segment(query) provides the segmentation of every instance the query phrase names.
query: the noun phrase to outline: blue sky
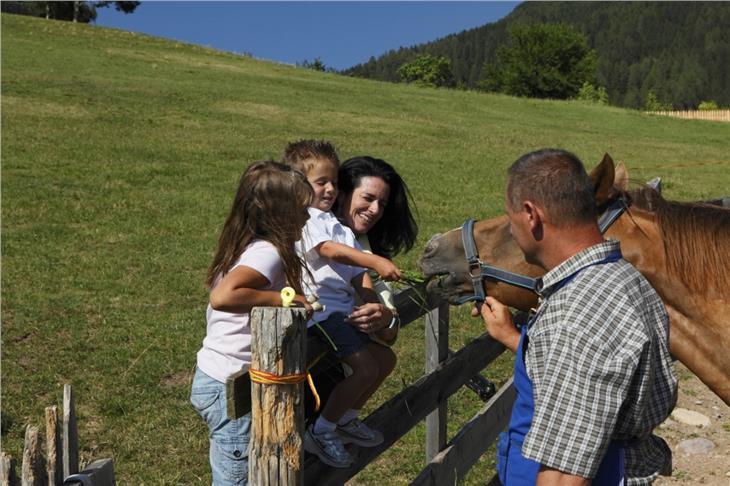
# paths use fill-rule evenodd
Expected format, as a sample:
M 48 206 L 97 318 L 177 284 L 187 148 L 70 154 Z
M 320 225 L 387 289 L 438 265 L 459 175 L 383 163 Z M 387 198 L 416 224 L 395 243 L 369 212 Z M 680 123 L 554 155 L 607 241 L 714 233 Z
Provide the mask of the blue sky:
M 113 7 L 98 9 L 96 25 L 133 31 L 239 53 L 249 53 L 259 58 L 288 63 L 311 61 L 318 57 L 329 67 L 341 69 L 366 61 L 371 56 L 377 56 L 389 50 L 430 41 L 452 33 L 494 22 L 507 15 L 520 2 L 225 2 L 163 2 L 143 1 L 134 13 L 127 15 L 115 11 Z

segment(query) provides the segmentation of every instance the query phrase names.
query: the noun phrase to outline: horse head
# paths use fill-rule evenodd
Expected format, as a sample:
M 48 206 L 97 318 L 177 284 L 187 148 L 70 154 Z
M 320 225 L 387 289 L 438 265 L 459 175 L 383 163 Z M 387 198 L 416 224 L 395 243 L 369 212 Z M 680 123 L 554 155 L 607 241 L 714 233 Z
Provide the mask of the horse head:
M 444 234 L 434 235 L 427 244 L 423 254 L 419 261 L 419 266 L 426 277 L 433 277 L 428 286 L 429 293 L 455 304 L 461 303 L 464 297 L 474 292 L 472 276 L 466 259 L 461 228 L 456 228 Z M 497 217 L 476 222 L 473 229 L 473 238 L 481 261 L 512 272 L 532 277 L 541 277 L 544 272 L 541 268 L 527 263 L 521 251 L 510 234 L 509 223 L 506 214 Z M 616 166 L 607 153 L 600 164 L 589 174 L 593 183 L 597 207 L 604 208 L 609 200 L 627 187 L 628 176 L 622 163 Z M 533 292 L 502 282 L 484 278 L 483 283 L 487 295 L 492 296 L 511 307 L 526 311 L 535 306 L 537 299 Z

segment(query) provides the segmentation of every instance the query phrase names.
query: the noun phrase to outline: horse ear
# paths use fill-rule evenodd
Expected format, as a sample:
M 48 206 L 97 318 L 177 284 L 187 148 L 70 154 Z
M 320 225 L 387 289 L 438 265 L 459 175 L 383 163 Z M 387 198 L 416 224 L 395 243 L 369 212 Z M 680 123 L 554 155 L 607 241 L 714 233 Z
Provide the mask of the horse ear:
M 599 206 L 603 205 L 609 198 L 613 184 L 614 184 L 615 172 L 613 159 L 606 152 L 600 164 L 593 169 L 589 175 L 593 183 L 596 201 L 596 205 Z
M 614 186 L 622 191 L 627 191 L 628 187 L 629 179 L 628 172 L 623 162 L 619 162 L 615 168 Z

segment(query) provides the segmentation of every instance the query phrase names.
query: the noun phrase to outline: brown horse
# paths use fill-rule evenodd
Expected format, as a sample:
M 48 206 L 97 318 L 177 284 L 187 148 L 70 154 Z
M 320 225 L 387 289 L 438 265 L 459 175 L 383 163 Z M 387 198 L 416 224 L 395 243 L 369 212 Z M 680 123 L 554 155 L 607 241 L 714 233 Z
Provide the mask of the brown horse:
M 647 187 L 627 193 L 628 177 L 621 163 L 617 168 L 607 154 L 590 175 L 594 183 L 597 204 L 600 209 L 616 198 L 624 198 L 629 208 L 607 229 L 606 237 L 620 240 L 624 258 L 630 262 L 647 278 L 662 297 L 670 318 L 670 347 L 672 354 L 688 367 L 726 403 L 730 405 L 730 254 L 730 210 L 709 204 L 669 202 Z M 426 277 L 440 277 L 429 282 L 428 291 L 455 303 L 463 296 L 473 292 L 459 228 L 442 235 L 435 235 L 428 243 L 419 264 Z M 541 269 L 526 263 L 519 248 L 511 236 L 506 215 L 476 222 L 473 234 L 481 261 L 514 272 L 536 277 L 544 273 Z M 487 294 L 514 308 L 526 311 L 536 305 L 536 297 L 532 292 L 503 283 L 486 280 L 484 284 Z

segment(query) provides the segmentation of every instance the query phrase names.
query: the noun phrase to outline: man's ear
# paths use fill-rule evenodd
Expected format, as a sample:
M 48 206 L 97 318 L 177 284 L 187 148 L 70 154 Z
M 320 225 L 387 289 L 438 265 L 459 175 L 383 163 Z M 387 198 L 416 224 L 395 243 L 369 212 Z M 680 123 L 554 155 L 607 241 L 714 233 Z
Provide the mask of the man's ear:
M 542 240 L 544 232 L 543 225 L 545 221 L 545 214 L 542 208 L 529 201 L 523 201 L 523 210 L 526 214 L 528 224 L 534 239 L 538 241 Z
M 541 208 L 540 208 L 531 201 L 527 200 L 523 202 L 522 208 L 525 213 L 531 228 L 533 228 L 538 225 L 542 225 L 544 214 Z

